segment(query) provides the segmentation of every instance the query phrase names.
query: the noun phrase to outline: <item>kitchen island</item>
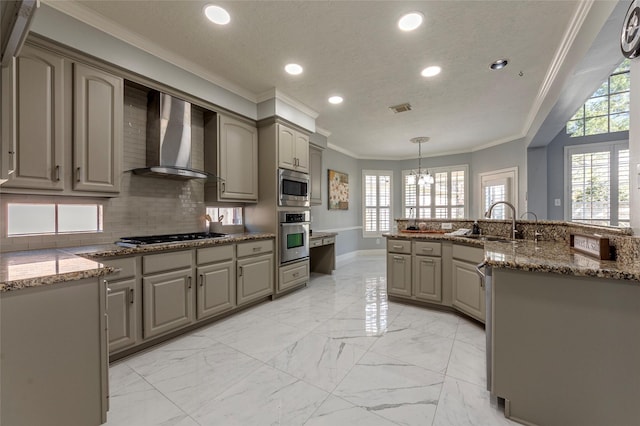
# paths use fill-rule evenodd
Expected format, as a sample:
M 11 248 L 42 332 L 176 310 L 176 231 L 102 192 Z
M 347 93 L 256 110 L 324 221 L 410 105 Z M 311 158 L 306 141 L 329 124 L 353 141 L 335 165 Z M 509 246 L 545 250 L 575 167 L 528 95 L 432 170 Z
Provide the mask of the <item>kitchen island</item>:
M 430 256 L 417 256 L 416 247 L 439 243 L 443 266 L 448 252 L 448 245 L 483 246 L 486 279 L 480 291 L 485 298 L 489 389 L 493 395 L 505 400 L 505 416 L 525 424 L 538 425 L 569 425 L 636 424 L 640 416 L 637 398 L 640 393 L 640 340 L 640 264 L 637 251 L 638 239 L 629 236 L 630 250 L 620 257 L 631 261 L 600 261 L 573 251 L 566 241 L 493 241 L 435 234 L 410 234 L 400 232 L 387 235 L 390 260 L 404 263 L 419 261 L 423 258 L 431 263 L 439 259 L 434 250 Z M 442 268 L 442 294 L 445 293 L 446 280 L 456 280 Z M 394 285 L 393 270 L 388 270 L 389 295 Z M 404 297 L 414 297 L 425 292 L 415 291 Z M 415 274 L 405 267 L 416 285 Z M 470 271 L 466 279 L 470 283 L 473 278 Z M 398 254 L 403 250 L 410 254 Z

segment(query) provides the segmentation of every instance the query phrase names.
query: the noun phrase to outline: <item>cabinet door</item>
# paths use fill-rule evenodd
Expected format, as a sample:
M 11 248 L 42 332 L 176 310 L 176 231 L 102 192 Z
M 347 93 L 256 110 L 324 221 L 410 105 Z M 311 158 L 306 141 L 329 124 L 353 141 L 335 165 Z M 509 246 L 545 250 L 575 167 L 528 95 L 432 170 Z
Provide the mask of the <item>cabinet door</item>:
M 112 353 L 136 344 L 137 338 L 136 327 L 137 309 L 135 289 L 137 284 L 135 279 L 130 279 L 126 280 L 118 281 L 108 283 L 109 290 L 107 298 L 107 302 L 109 341 L 109 352 Z
M 219 199 L 228 200 L 257 201 L 258 193 L 258 133 L 256 127 L 229 117 L 220 116 L 219 128 L 220 132 L 219 142 L 218 168 L 220 175 L 224 180 L 220 185 Z
M 307 173 L 309 172 L 309 137 L 306 135 L 295 131 L 295 147 L 294 151 L 295 163 L 295 169 L 300 172 Z
M 415 256 L 413 259 L 414 270 L 413 281 L 413 294 L 416 298 L 428 301 L 442 302 L 442 280 L 441 267 L 442 263 L 440 258 L 420 256 Z
M 268 255 L 245 258 L 237 260 L 237 301 L 238 305 L 272 294 L 273 288 L 274 263 L 272 254 Z
M 453 306 L 461 310 L 482 321 L 485 321 L 485 294 L 484 287 L 480 278 L 477 273 L 473 264 L 458 261 L 454 259 L 453 264 L 452 278 L 453 282 Z
M 287 169 L 296 170 L 295 159 L 296 132 L 295 131 L 280 124 L 277 124 L 278 138 L 278 167 Z
M 5 184 L 6 187 L 58 190 L 63 190 L 65 173 L 64 152 L 65 124 L 64 110 L 64 61 L 60 56 L 45 50 L 25 45 L 20 56 L 15 60 L 12 67 L 3 69 L 3 79 L 9 79 L 2 85 L 12 88 L 8 93 L 3 92 L 3 103 L 5 96 L 14 97 L 13 101 L 9 101 L 14 107 L 9 109 L 7 118 L 3 110 L 3 128 L 6 122 L 10 126 L 7 134 L 14 146 L 13 152 L 15 169 Z
M 411 255 L 395 254 L 387 254 L 387 290 L 388 294 L 393 295 L 409 297 L 411 296 Z
M 73 185 L 74 190 L 105 192 L 119 192 L 122 166 L 123 125 L 123 79 L 82 64 L 74 63 L 74 156 Z
M 154 337 L 190 324 L 192 319 L 192 298 L 191 294 L 192 280 L 192 271 L 189 269 L 143 277 L 143 301 L 144 323 L 144 338 Z
M 198 281 L 196 309 L 196 316 L 198 320 L 220 313 L 235 307 L 236 297 L 235 291 L 236 287 L 234 268 L 235 261 L 230 261 L 197 268 Z
M 14 57 L 6 68 L 2 68 L 1 80 L 1 92 L 2 92 L 0 109 L 2 112 L 0 119 L 1 142 L 0 153 L 0 184 L 7 180 L 9 176 L 15 169 L 15 122 L 14 122 L 16 103 L 15 102 L 15 59 Z
M 310 270 L 310 264 L 309 260 L 304 260 L 306 261 L 280 267 L 279 271 L 278 290 L 281 291 L 303 284 L 309 280 Z
M 310 185 L 310 201 L 311 205 L 322 205 L 322 199 L 322 150 L 312 146 L 309 146 L 309 163 Z

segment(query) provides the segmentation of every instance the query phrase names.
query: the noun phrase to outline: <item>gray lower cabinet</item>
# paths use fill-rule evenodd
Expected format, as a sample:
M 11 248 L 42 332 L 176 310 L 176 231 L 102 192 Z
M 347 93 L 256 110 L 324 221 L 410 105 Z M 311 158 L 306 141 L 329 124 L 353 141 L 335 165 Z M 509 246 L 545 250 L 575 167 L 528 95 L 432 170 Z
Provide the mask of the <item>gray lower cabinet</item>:
M 414 256 L 413 261 L 414 272 L 413 281 L 413 295 L 418 299 L 427 301 L 442 302 L 442 261 L 440 258 L 424 256 Z
M 137 317 L 138 313 L 136 297 L 136 278 L 131 278 L 118 281 L 108 282 L 108 293 L 107 297 L 108 317 L 109 351 L 111 353 L 133 346 L 137 343 Z
M 300 285 L 305 283 L 309 280 L 310 270 L 310 264 L 309 260 L 304 260 L 304 261 L 286 265 L 279 268 L 278 290 L 283 291 Z
M 146 276 L 142 278 L 144 299 L 143 313 L 144 321 L 144 339 L 158 336 L 190 324 L 193 320 L 193 308 L 192 295 L 193 279 L 192 268 Z
M 273 254 L 268 254 L 238 259 L 237 262 L 237 303 L 240 305 L 269 295 L 273 293 L 273 283 L 274 265 Z
M 108 405 L 108 369 L 106 309 L 106 285 L 98 277 L 76 281 L 6 292 L 0 294 L 0 333 L 2 337 L 2 345 L 0 349 L 0 389 L 0 424 L 8 426 L 68 426 L 72 425 L 97 426 L 105 422 Z
M 411 255 L 407 254 L 403 254 L 389 253 L 387 256 L 387 280 L 388 294 L 393 295 L 411 297 L 412 290 L 411 281 Z
M 196 299 L 196 318 L 200 320 L 231 309 L 236 306 L 236 297 L 235 290 L 236 286 L 235 267 L 235 261 L 231 260 L 225 262 L 204 266 L 197 267 L 198 285 Z
M 452 275 L 453 303 L 454 307 L 472 316 L 481 321 L 485 321 L 485 293 L 483 284 L 475 269 L 475 264 L 464 262 L 454 259 L 452 261 L 453 266 Z

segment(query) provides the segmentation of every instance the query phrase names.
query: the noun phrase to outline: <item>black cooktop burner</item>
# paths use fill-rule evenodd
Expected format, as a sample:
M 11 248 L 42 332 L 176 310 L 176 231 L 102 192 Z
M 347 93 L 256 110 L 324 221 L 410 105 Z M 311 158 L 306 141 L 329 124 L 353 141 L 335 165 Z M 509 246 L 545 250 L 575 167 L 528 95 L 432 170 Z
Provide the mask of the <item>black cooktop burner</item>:
M 191 233 L 175 234 L 159 235 L 145 236 L 125 237 L 116 242 L 117 245 L 128 247 L 136 247 L 154 244 L 163 244 L 177 242 L 191 241 L 212 238 L 218 238 L 226 236 L 228 234 L 218 233 L 207 233 L 204 232 L 200 233 Z

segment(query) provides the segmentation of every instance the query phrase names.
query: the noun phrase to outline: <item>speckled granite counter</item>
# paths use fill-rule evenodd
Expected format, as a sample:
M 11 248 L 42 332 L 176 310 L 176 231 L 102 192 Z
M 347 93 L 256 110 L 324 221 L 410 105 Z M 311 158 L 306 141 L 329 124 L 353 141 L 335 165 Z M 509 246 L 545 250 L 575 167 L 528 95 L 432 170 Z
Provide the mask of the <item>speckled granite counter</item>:
M 316 232 L 308 238 L 313 239 L 319 239 L 327 237 L 334 237 L 338 235 L 337 233 L 331 232 Z
M 490 242 L 439 234 L 410 234 L 399 232 L 384 234 L 388 238 L 411 239 L 423 239 L 437 241 L 448 241 L 481 247 L 485 248 L 485 260 L 488 265 L 494 267 L 539 272 L 548 272 L 567 275 L 604 278 L 630 281 L 636 284 L 640 284 L 640 259 L 634 262 L 626 263 L 611 261 L 602 261 L 574 252 L 566 242 L 544 241 L 536 243 L 529 240 L 518 240 L 514 243 L 510 242 Z
M 104 266 L 98 262 L 80 257 L 68 252 L 57 249 L 28 251 L 3 253 L 0 257 L 0 292 L 12 291 L 30 287 L 34 287 L 95 277 L 99 277 L 113 272 L 113 268 Z
M 275 234 L 269 233 L 242 233 L 238 234 L 229 234 L 224 237 L 172 243 L 148 245 L 137 247 L 123 247 L 113 244 L 80 247 L 70 248 L 65 250 L 74 254 L 96 260 L 113 257 L 133 255 L 196 248 L 235 243 L 246 241 L 258 240 L 275 238 Z
M 275 234 L 265 233 L 244 233 L 242 234 L 230 234 L 226 237 L 220 238 L 154 245 L 131 248 L 123 247 L 113 244 L 30 251 L 9 252 L 0 254 L 0 293 L 27 288 L 83 279 L 103 276 L 113 272 L 113 268 L 102 265 L 98 260 L 114 257 L 204 247 L 255 240 L 275 238 Z

